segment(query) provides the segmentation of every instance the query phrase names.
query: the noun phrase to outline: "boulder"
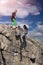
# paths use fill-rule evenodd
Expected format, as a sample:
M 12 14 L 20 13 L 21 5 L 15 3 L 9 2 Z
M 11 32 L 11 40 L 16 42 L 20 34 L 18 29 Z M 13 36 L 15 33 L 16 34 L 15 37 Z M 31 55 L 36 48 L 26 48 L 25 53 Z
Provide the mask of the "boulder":
M 15 29 L 11 28 L 11 26 L 3 24 L 1 24 L 0 27 L 0 65 L 43 65 L 43 43 L 40 42 L 36 40 L 30 38 L 26 38 L 26 44 L 27 44 L 25 49 L 24 46 L 21 50 L 21 44 L 20 39 L 17 40 L 15 36 Z

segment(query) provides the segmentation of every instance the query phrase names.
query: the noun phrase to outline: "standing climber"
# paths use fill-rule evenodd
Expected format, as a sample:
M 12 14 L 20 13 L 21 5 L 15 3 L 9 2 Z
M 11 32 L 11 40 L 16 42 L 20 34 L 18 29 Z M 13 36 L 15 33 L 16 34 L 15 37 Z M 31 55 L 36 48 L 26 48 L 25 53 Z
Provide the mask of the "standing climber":
M 11 20 L 13 22 L 14 28 L 17 27 L 16 16 L 17 10 L 16 10 L 12 13 Z
M 13 26 L 10 28 L 13 28 L 15 30 L 15 34 L 17 34 L 19 32 L 18 29 L 16 18 L 16 16 L 17 10 L 16 10 L 12 13 L 11 20 L 13 22 Z

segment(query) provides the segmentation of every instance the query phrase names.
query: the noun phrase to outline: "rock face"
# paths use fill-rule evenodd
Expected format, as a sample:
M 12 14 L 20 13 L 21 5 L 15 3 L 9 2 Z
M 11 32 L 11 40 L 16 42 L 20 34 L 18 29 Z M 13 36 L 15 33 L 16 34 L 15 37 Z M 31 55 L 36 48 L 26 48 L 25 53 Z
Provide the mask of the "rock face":
M 28 38 L 28 40 L 26 37 L 26 42 L 27 44 L 25 49 L 23 48 L 21 48 L 21 44 L 20 39 L 18 40 L 16 39 L 15 34 L 15 29 L 12 29 L 11 26 L 3 24 L 1 25 L 0 26 L 0 65 L 43 65 L 43 44 L 38 41 Z

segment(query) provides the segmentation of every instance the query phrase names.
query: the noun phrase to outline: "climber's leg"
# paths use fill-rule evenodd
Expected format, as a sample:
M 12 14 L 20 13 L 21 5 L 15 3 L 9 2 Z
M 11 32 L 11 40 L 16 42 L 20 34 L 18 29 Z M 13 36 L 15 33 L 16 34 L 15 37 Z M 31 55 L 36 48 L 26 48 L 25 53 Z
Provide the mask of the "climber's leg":
M 23 42 L 24 50 L 26 48 L 27 44 L 26 45 L 26 40 L 25 35 L 21 38 L 23 38 Z
M 22 60 L 22 48 L 20 46 L 20 63 Z

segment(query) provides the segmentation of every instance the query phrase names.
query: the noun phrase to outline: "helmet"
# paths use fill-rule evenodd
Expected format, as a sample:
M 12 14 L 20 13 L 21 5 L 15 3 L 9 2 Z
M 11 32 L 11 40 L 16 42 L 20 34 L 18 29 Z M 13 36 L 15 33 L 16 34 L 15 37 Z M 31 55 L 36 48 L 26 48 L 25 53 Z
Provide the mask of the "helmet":
M 28 30 L 29 26 L 26 24 L 22 26 L 24 27 L 23 28 L 27 30 Z

